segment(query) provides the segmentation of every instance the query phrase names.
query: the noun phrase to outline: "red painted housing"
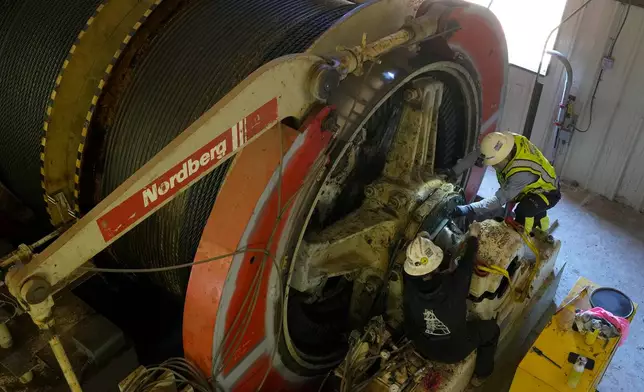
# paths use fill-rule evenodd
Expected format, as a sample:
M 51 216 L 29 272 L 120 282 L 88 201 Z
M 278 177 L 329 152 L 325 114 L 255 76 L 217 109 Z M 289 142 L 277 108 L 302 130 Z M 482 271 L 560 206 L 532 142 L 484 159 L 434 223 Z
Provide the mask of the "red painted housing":
M 191 274 L 184 311 L 184 348 L 186 357 L 196 363 L 203 372 L 210 375 L 216 374 L 216 381 L 229 391 L 256 391 L 260 386 L 269 391 L 296 390 L 307 380 L 287 368 L 275 350 L 276 338 L 282 321 L 274 319 L 281 313 L 273 304 L 283 289 L 277 270 L 281 261 L 272 259 L 262 252 L 250 250 L 212 263 L 195 266 Z M 247 147 L 236 157 L 219 194 L 204 232 L 195 259 L 200 260 L 242 249 L 269 249 L 272 254 L 280 254 L 284 239 L 282 235 L 290 215 L 290 202 L 314 166 L 325 160 L 325 150 L 331 138 L 330 133 L 321 130 L 321 123 L 330 108 L 326 108 L 312 116 L 309 122 L 299 131 L 288 129 L 285 133 L 275 128 Z M 504 35 L 498 21 L 487 9 L 464 3 L 447 11 L 440 20 L 442 24 L 458 24 L 461 28 L 448 38 L 448 44 L 454 51 L 467 58 L 474 68 L 472 77 L 479 83 L 481 94 L 481 135 L 497 129 L 503 104 L 507 71 L 507 53 Z M 468 199 L 475 197 L 485 171 L 475 167 L 465 188 Z M 276 170 L 281 158 L 283 162 L 281 177 Z M 283 193 L 278 196 L 279 182 Z

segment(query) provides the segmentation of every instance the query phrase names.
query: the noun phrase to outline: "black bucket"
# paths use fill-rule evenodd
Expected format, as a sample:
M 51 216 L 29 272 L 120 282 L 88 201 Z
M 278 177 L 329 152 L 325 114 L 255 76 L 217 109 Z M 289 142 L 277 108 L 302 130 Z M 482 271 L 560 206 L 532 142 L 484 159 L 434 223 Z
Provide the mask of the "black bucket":
M 630 298 L 620 291 L 613 288 L 603 287 L 594 290 L 590 296 L 590 303 L 592 307 L 600 307 L 619 317 L 628 318 L 634 313 L 634 305 Z

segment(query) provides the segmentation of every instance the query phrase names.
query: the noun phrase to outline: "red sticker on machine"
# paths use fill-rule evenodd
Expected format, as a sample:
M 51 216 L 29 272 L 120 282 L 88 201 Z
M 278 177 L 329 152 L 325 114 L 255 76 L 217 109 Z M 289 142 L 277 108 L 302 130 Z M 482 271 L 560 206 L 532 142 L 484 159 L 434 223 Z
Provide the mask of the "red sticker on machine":
M 109 241 L 128 229 L 142 218 L 149 212 L 194 182 L 200 176 L 215 166 L 220 162 L 231 156 L 249 140 L 278 120 L 277 98 L 274 98 L 227 130 L 199 148 L 186 158 L 118 205 L 96 220 L 105 242 Z

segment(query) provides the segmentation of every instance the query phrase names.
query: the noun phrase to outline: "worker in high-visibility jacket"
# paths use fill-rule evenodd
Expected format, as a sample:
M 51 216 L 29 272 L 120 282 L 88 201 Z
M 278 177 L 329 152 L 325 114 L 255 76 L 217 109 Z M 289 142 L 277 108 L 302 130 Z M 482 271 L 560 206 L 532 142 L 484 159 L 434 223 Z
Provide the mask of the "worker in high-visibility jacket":
M 522 135 L 506 132 L 494 132 L 485 136 L 481 142 L 481 153 L 484 165 L 490 165 L 495 168 L 498 180 L 501 186 L 494 196 L 467 205 L 455 207 L 452 216 L 467 216 L 474 220 L 479 220 L 503 215 L 505 203 L 514 202 L 518 203 L 514 211 L 516 221 L 524 226 L 526 232 L 531 233 L 535 227 L 545 231 L 549 228 L 549 219 L 547 215 L 547 210 L 555 206 L 561 198 L 559 183 L 553 167 L 534 144 Z

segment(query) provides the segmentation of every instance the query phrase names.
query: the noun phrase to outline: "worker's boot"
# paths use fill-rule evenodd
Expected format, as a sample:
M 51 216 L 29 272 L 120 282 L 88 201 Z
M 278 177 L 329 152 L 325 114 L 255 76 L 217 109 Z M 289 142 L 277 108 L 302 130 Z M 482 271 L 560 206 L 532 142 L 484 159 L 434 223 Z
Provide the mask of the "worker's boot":
M 490 377 L 482 377 L 475 375 L 473 375 L 470 381 L 470 384 L 474 387 L 479 387 L 483 385 L 487 380 Z
M 549 232 L 543 230 L 540 228 L 534 228 L 532 232 L 532 236 L 539 240 L 539 241 L 549 243 L 554 243 L 554 237 L 548 233 Z

